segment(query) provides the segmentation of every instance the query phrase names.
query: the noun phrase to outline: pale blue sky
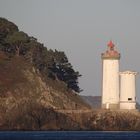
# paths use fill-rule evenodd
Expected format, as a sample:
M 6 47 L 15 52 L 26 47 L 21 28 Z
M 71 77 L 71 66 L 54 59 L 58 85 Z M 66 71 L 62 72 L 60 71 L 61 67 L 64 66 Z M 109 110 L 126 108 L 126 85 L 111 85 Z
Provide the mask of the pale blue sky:
M 101 53 L 105 51 L 107 42 L 111 39 L 114 41 L 117 47 L 121 54 L 120 67 L 120 71 L 125 70 L 132 70 L 140 72 L 140 8 L 140 0 L 0 0 L 0 16 L 12 21 L 17 24 L 20 30 L 22 30 L 32 36 L 36 37 L 39 41 L 43 43 L 49 48 L 61 50 L 65 52 L 75 69 L 79 71 L 83 76 L 79 79 L 80 87 L 84 89 L 84 92 L 80 94 L 89 95 L 101 95 L 101 59 L 100 57 Z M 137 91 L 138 99 L 140 102 L 140 75 L 137 78 Z

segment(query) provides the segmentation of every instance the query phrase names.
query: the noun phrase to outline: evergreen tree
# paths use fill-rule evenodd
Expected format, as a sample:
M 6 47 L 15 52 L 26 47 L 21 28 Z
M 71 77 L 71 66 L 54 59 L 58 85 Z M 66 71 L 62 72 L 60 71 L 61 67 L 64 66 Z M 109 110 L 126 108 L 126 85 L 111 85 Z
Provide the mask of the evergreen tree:
M 51 69 L 50 76 L 51 77 L 54 79 L 56 79 L 56 78 L 63 81 L 67 84 L 67 88 L 69 88 L 77 92 L 80 92 L 81 91 L 78 85 L 78 79 L 81 75 L 80 76 L 79 72 L 75 72 L 71 64 L 69 63 L 67 58 L 64 52 L 61 52 L 55 51 L 56 54 L 54 55 L 56 56 L 53 60 L 53 62 L 50 68 L 49 66 L 50 71 Z

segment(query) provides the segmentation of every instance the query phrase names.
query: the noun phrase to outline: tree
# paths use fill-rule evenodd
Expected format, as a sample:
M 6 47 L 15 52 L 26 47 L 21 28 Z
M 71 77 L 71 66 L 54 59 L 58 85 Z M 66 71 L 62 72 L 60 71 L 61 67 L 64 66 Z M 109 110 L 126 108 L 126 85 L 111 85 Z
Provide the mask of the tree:
M 64 52 L 60 52 L 55 50 L 55 52 L 53 60 L 52 61 L 52 65 L 48 68 L 52 71 L 50 71 L 50 75 L 49 76 L 54 79 L 58 79 L 65 82 L 67 84 L 67 88 L 69 88 L 77 92 L 80 92 L 81 91 L 78 85 L 78 77 L 82 76 L 79 73 L 79 72 L 74 71 L 73 67 L 72 66 L 69 62 L 67 57 L 66 56 Z
M 29 40 L 28 35 L 23 32 L 14 32 L 14 33 L 7 36 L 5 40 L 9 45 L 7 50 L 12 52 L 13 51 L 18 57 L 20 54 L 24 54 L 26 50 L 25 46 L 24 48 L 26 42 L 27 43 Z

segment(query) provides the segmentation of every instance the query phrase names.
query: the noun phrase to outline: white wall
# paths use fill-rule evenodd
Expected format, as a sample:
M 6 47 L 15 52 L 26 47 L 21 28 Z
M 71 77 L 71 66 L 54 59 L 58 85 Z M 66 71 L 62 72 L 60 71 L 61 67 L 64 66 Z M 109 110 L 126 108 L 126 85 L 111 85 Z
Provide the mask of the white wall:
M 132 103 L 126 102 L 120 102 L 120 109 L 136 109 L 136 102 L 130 102 Z
M 136 96 L 135 85 L 135 77 L 137 73 L 135 72 L 130 71 L 126 71 L 124 72 L 120 72 L 120 109 L 135 109 Z
M 103 80 L 102 95 L 102 104 L 110 103 L 111 104 L 118 104 L 119 102 L 119 60 L 115 59 L 103 59 Z

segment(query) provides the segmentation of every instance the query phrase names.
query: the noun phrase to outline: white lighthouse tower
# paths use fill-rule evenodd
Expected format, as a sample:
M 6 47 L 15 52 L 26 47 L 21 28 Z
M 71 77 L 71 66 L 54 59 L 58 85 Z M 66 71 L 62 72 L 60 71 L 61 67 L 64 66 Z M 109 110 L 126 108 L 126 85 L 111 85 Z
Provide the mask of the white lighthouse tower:
M 129 71 L 123 71 L 125 72 L 120 72 L 120 109 L 136 109 L 136 96 L 135 83 L 135 79 L 137 72 Z
M 101 54 L 102 59 L 103 71 L 102 88 L 102 108 L 111 109 L 118 109 L 119 107 L 119 64 L 120 54 L 115 49 L 115 45 L 110 41 L 107 46 L 108 46 L 108 48 L 106 52 Z

